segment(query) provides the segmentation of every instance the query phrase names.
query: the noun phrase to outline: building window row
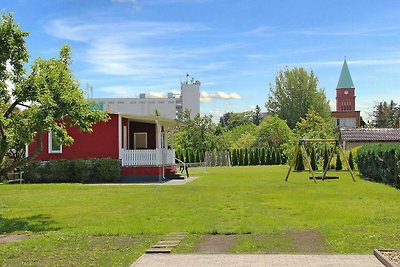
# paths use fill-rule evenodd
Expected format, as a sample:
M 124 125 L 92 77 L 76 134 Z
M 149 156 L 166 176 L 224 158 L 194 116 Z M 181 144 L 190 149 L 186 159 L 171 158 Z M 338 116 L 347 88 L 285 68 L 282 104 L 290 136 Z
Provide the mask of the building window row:
M 344 111 L 351 111 L 352 109 L 352 103 L 350 102 L 342 102 L 341 105 L 341 110 Z

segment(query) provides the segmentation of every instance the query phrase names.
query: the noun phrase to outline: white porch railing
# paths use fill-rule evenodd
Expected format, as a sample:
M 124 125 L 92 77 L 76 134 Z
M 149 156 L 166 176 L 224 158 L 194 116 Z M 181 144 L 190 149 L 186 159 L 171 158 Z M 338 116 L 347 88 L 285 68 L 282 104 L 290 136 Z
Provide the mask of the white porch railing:
M 170 165 L 175 163 L 175 150 L 167 149 L 161 150 L 163 149 L 149 149 L 131 150 L 121 149 L 122 162 L 122 166 L 159 166 L 163 164 Z M 164 156 L 163 154 L 164 151 Z

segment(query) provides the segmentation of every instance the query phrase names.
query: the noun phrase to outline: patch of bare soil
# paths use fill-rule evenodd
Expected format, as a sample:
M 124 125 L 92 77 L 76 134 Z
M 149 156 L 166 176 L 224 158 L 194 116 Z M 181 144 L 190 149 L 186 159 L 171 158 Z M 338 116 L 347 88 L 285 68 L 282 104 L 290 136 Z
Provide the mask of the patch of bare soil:
M 292 238 L 294 247 L 298 252 L 311 253 L 324 252 L 325 250 L 325 244 L 323 239 L 319 233 L 315 231 L 310 230 L 307 230 L 303 231 L 288 231 L 287 234 Z
M 16 241 L 19 240 L 25 239 L 29 237 L 30 237 L 30 235 L 20 234 L 17 235 L 13 234 L 9 234 L 5 235 L 3 234 L 1 235 L 0 236 L 0 244 L 3 244 Z
M 203 240 L 197 248 L 196 253 L 207 254 L 218 254 L 227 253 L 229 252 L 229 248 L 236 244 L 235 243 L 235 242 L 237 235 L 207 235 Z

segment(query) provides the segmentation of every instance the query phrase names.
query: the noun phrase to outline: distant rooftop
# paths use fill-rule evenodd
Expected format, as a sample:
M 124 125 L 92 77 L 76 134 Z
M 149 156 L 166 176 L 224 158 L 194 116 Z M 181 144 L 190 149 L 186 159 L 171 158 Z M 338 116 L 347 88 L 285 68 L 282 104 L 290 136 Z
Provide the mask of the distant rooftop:
M 336 88 L 355 88 L 350 73 L 347 63 L 346 58 L 344 61 L 340 75 L 340 77 Z
M 387 141 L 400 142 L 400 128 L 359 128 L 357 129 L 341 129 L 340 131 L 342 140 L 345 141 Z

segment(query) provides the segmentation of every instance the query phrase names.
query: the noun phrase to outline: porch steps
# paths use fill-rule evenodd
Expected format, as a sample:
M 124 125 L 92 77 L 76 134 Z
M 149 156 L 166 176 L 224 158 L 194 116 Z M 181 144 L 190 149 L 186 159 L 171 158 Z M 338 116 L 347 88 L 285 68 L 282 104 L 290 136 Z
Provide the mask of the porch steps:
M 184 177 L 176 172 L 176 171 L 175 167 L 167 166 L 166 169 L 166 173 L 165 175 L 168 180 L 182 180 L 186 178 Z
M 156 244 L 154 245 L 150 248 L 146 250 L 146 254 L 155 253 L 171 253 L 172 249 L 177 246 L 178 246 L 181 241 L 189 234 L 185 232 L 173 232 L 168 234 L 163 238 L 163 239 Z

